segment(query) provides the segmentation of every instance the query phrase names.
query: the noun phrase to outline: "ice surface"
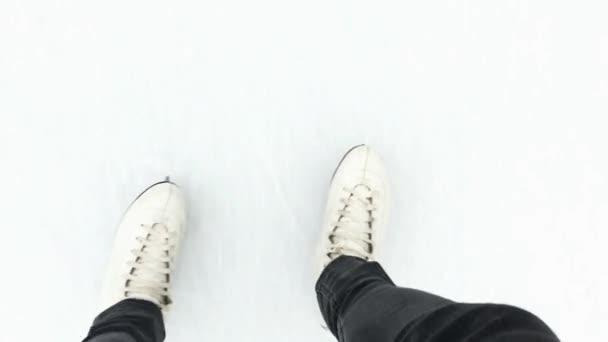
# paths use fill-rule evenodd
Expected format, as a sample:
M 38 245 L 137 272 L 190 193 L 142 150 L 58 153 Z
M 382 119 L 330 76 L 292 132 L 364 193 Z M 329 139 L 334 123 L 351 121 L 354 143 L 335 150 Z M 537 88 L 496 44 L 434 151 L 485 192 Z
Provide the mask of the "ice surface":
M 3 267 L 0 341 L 80 341 L 92 321 L 115 227 L 127 205 L 144 187 L 169 175 L 186 190 L 191 216 L 174 289 L 176 304 L 167 321 L 168 341 L 334 341 L 319 326 L 312 276 L 312 252 L 316 241 L 329 178 L 342 153 L 356 143 L 369 143 L 383 155 L 391 178 L 393 203 L 383 264 L 396 282 L 463 301 L 492 301 L 516 304 L 537 313 L 566 341 L 607 341 L 608 295 L 607 249 L 608 237 L 608 26 L 605 19 L 606 2 L 598 1 L 287 1 L 58 1 L 10 0 L 0 2 L 0 178 L 4 179 L 0 201 Z

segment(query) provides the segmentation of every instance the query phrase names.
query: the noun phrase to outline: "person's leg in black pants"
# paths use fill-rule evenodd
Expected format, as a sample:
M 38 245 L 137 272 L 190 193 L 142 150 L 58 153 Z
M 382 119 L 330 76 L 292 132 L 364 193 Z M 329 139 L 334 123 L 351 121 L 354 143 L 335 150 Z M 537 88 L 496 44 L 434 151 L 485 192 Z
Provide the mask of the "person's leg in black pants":
M 96 317 L 89 331 L 88 335 L 82 342 L 162 342 L 165 337 L 165 332 L 162 314 L 160 309 L 156 304 L 145 300 L 131 299 L 127 299 L 119 302 L 104 311 Z
M 471 304 L 457 303 L 444 298 L 417 290 L 397 287 L 375 260 L 385 228 L 389 197 L 388 183 L 383 162 L 378 154 L 363 144 L 353 148 L 345 155 L 334 173 L 329 191 L 326 209 L 326 216 L 318 249 L 317 260 L 319 278 L 316 287 L 318 302 L 327 326 L 340 342 L 500 342 L 553 342 L 559 340 L 542 321 L 530 313 L 512 306 L 491 304 Z
M 550 329 L 539 319 L 531 313 L 512 306 L 491 304 L 470 304 L 456 303 L 444 298 L 413 289 L 396 287 L 388 276 L 377 262 L 369 262 L 353 256 L 340 256 L 326 267 L 316 285 L 316 289 L 319 305 L 327 326 L 340 342 L 471 342 L 475 341 L 544 342 L 554 342 L 559 340 Z

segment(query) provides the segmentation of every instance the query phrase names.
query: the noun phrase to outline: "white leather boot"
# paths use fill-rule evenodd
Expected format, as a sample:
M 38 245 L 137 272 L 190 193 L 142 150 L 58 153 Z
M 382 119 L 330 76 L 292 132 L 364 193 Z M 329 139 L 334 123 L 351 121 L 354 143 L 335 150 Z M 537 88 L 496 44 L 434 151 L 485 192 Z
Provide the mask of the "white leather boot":
M 348 255 L 357 257 L 367 260 L 376 260 L 387 217 L 388 189 L 384 165 L 378 154 L 365 145 L 358 145 L 349 150 L 339 164 L 331 181 L 322 232 L 318 247 L 316 263 L 316 280 L 326 265 L 336 258 L 342 255 Z
M 135 298 L 151 301 L 163 309 L 167 309 L 168 305 L 172 303 L 169 292 L 172 279 L 171 272 L 173 268 L 180 241 L 185 224 L 186 215 L 184 198 L 179 188 L 168 179 L 152 185 L 137 197 L 127 210 L 117 230 L 109 265 L 102 293 L 102 304 L 103 310 L 126 298 Z

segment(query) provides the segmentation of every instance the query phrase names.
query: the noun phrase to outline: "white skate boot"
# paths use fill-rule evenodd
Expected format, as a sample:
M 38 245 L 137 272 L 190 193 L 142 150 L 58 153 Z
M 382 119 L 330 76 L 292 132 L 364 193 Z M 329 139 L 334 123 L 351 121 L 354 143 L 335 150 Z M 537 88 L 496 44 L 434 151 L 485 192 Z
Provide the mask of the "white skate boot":
M 180 189 L 167 178 L 165 181 L 152 185 L 137 197 L 126 212 L 118 228 L 115 239 L 108 272 L 104 284 L 102 295 L 102 305 L 105 309 L 124 299 L 133 298 L 151 301 L 165 310 L 172 301 L 169 294 L 171 283 L 171 274 L 174 264 L 179 242 L 185 225 L 185 203 Z
M 376 259 L 378 252 L 378 245 L 381 241 L 385 225 L 387 213 L 388 189 L 384 165 L 378 154 L 365 145 L 358 145 L 347 152 L 338 166 L 331 181 L 322 232 L 317 254 L 316 265 L 316 280 L 329 262 L 342 255 L 349 255 L 371 261 Z

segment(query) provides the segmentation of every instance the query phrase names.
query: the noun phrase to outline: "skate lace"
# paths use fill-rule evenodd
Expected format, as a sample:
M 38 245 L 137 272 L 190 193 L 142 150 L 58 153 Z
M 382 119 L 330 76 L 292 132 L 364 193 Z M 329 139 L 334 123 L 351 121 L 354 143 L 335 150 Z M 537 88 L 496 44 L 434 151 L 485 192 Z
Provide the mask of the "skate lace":
M 135 260 L 128 263 L 131 268 L 131 272 L 126 276 L 125 291 L 126 295 L 133 294 L 145 294 L 164 299 L 160 304 L 164 309 L 171 302 L 168 291 L 170 282 L 170 274 L 173 268 L 175 248 L 177 237 L 176 233 L 170 232 L 165 224 L 159 223 L 152 224 L 141 224 L 142 235 L 137 237 L 140 247 L 131 251 L 135 258 Z
M 342 254 L 360 257 L 366 260 L 370 260 L 373 251 L 372 234 L 373 211 L 376 211 L 375 199 L 378 195 L 375 191 L 371 191 L 369 187 L 364 185 L 358 185 L 353 188 L 345 187 L 343 190 L 347 193 L 346 197 L 339 199 L 344 206 L 342 210 L 338 210 L 339 217 L 337 221 L 333 223 L 334 228 L 329 237 L 331 244 L 327 254 L 331 260 Z

